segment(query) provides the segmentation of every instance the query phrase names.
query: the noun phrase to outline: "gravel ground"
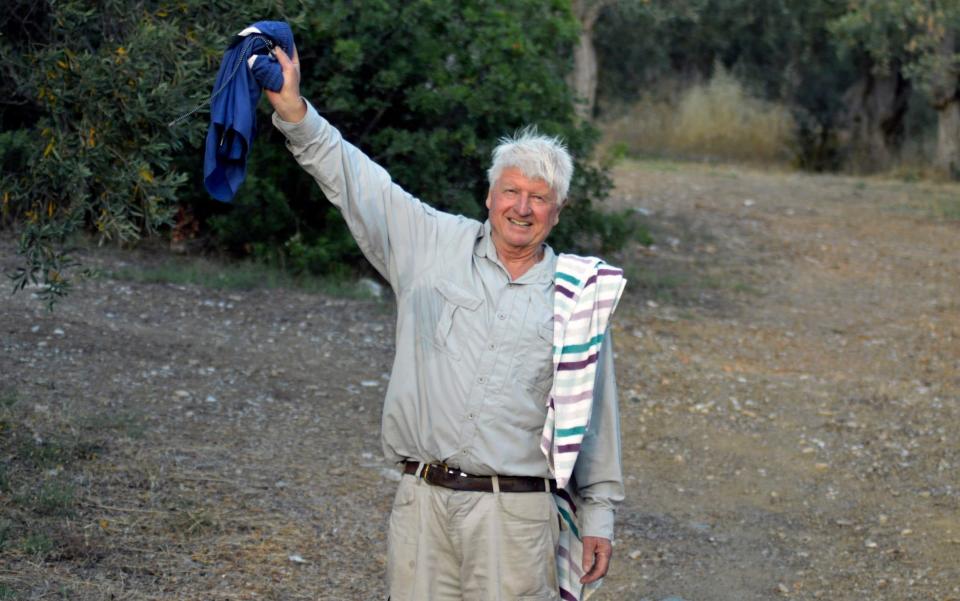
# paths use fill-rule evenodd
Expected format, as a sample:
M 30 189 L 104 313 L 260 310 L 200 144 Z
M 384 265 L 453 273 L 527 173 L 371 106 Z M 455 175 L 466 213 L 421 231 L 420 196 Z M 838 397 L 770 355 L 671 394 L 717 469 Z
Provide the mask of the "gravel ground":
M 958 186 L 759 172 L 663 163 L 630 163 L 618 166 L 615 204 L 643 212 L 658 236 L 656 248 L 633 247 L 617 258 L 632 280 L 615 320 L 628 500 L 619 512 L 615 560 L 605 586 L 594 599 L 737 601 L 784 598 L 960 601 L 960 224 L 935 217 L 960 198 Z M 52 314 L 23 292 L 0 304 L 0 599 L 383 599 L 385 524 L 398 474 L 379 455 L 379 411 L 391 360 L 394 310 L 390 301 L 340 299 L 290 290 L 221 291 L 197 286 L 143 283 L 105 278 L 86 281 Z M 167 259 L 161 251 L 86 250 L 84 259 L 105 269 L 145 269 Z M 0 264 L 9 269 L 14 245 L 7 234 L 0 242 Z

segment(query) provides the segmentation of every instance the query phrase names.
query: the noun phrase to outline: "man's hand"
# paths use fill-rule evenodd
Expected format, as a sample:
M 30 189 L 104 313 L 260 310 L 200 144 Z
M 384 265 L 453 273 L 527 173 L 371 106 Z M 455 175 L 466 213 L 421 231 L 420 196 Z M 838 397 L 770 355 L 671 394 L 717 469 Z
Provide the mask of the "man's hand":
M 306 114 L 307 110 L 306 104 L 300 94 L 300 67 L 298 54 L 295 46 L 292 61 L 288 56 L 278 45 L 273 51 L 281 67 L 284 82 L 280 92 L 265 90 L 268 99 L 279 117 L 284 121 L 295 123 L 300 122 Z
M 607 572 L 612 554 L 612 545 L 609 539 L 598 537 L 588 536 L 584 536 L 582 540 L 583 548 L 583 552 L 582 563 L 585 574 L 579 581 L 583 584 L 588 584 L 596 581 L 603 577 Z

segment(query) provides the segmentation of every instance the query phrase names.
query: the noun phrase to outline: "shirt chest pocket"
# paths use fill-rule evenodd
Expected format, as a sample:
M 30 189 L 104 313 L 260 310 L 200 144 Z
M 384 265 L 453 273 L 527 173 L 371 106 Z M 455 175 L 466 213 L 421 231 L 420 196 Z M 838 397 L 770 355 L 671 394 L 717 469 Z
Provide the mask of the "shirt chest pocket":
M 519 372 L 525 385 L 538 393 L 545 394 L 550 390 L 553 380 L 553 319 L 537 324 L 535 334 L 528 337 L 529 342 L 523 349 L 523 354 L 520 358 L 520 363 L 522 367 Z
M 432 339 L 433 345 L 439 352 L 444 353 L 456 360 L 460 359 L 464 348 L 468 346 L 471 338 L 480 333 L 475 331 L 478 321 L 477 310 L 482 303 L 482 299 L 454 282 L 447 280 L 441 280 L 436 284 L 435 289 L 441 304 L 437 322 Z

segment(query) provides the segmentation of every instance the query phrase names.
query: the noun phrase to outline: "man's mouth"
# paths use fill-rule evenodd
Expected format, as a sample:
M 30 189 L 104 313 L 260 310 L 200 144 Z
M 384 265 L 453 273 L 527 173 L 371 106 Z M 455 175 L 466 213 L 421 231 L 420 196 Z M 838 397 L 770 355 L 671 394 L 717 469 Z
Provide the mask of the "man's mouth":
M 511 218 L 508 218 L 508 221 L 513 224 L 518 226 L 525 227 L 529 227 L 533 224 L 532 223 L 528 221 L 523 221 Z

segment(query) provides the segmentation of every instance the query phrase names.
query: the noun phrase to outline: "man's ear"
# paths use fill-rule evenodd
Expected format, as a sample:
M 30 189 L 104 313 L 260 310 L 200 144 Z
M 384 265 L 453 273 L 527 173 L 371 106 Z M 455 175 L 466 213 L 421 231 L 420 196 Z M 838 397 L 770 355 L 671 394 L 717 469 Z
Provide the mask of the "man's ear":
M 555 226 L 558 224 L 560 215 L 566 205 L 566 203 L 564 203 L 559 206 L 554 216 L 552 225 L 551 227 Z
M 492 202 L 492 187 L 488 189 L 488 193 L 486 198 L 485 205 L 488 210 L 491 208 Z

